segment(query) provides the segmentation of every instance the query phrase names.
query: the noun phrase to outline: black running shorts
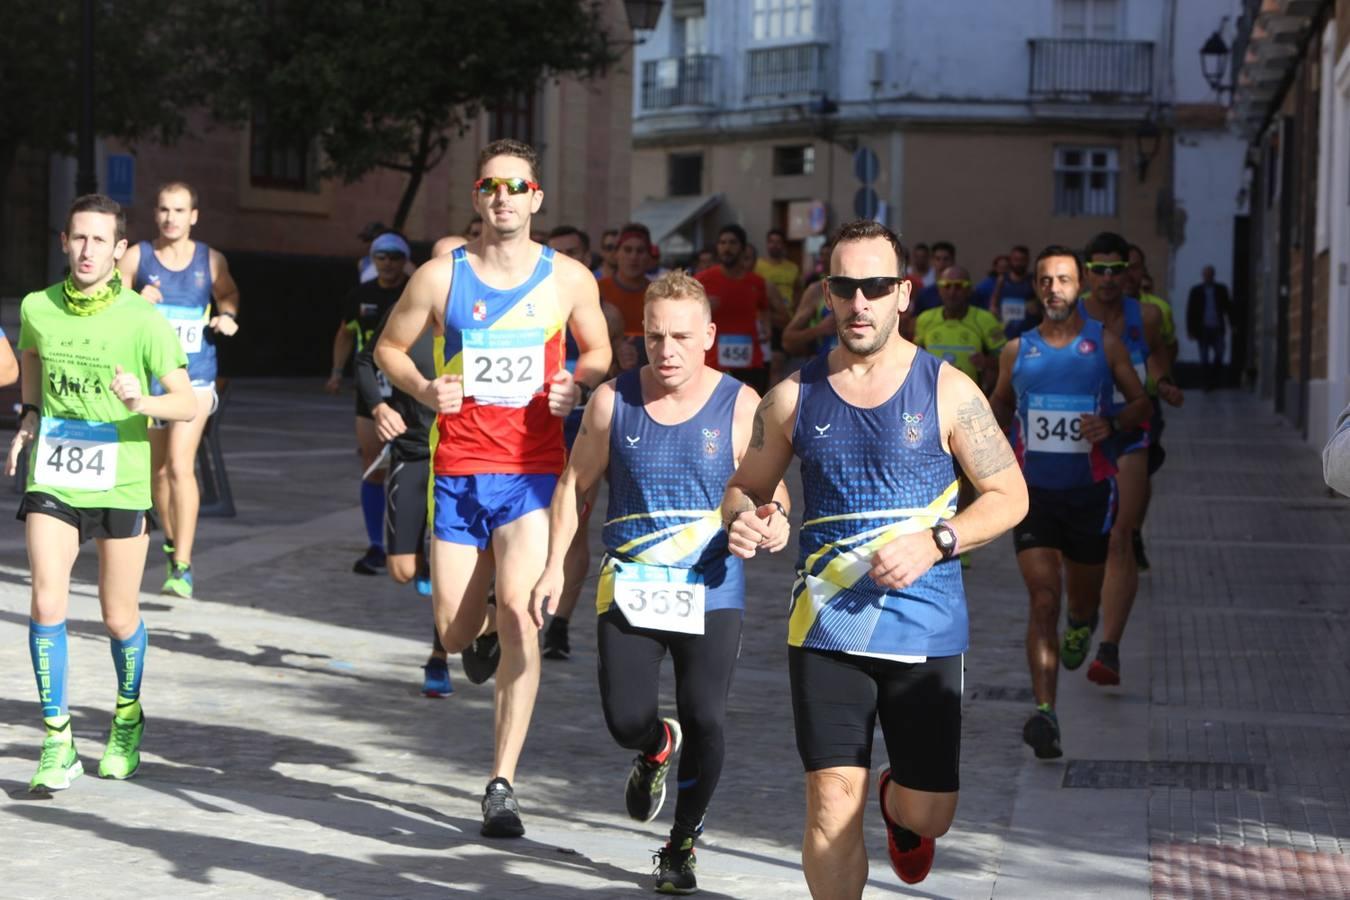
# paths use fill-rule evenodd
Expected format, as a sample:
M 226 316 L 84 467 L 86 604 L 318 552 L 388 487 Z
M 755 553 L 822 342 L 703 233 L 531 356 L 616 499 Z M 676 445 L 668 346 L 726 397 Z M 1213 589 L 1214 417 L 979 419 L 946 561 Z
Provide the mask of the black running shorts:
M 1114 478 L 1108 478 L 1089 486 L 1064 490 L 1029 487 L 1029 506 L 1027 515 L 1013 530 L 1015 549 L 1018 553 L 1035 548 L 1048 548 L 1060 551 L 1066 559 L 1084 565 L 1104 564 L 1107 558 L 1110 532 L 1115 520 L 1117 497 Z
M 390 468 L 385 480 L 386 499 L 385 510 L 385 538 L 386 552 L 391 555 L 413 554 L 422 550 L 426 540 L 428 524 L 428 486 L 430 474 L 430 457 L 411 459 L 404 457 L 395 449 L 391 449 Z
M 144 510 L 134 510 L 103 508 L 76 508 L 49 494 L 36 491 L 30 491 L 24 494 L 16 519 L 25 520 L 30 513 L 49 515 L 69 524 L 77 529 L 81 543 L 91 539 L 122 539 L 136 537 L 146 533 L 146 514 Z
M 873 731 L 879 719 L 894 779 L 899 785 L 916 790 L 945 793 L 958 791 L 963 679 L 963 655 L 930 658 L 924 663 L 905 663 L 844 653 L 789 647 L 789 669 L 797 747 L 806 772 L 835 767 L 871 768 Z

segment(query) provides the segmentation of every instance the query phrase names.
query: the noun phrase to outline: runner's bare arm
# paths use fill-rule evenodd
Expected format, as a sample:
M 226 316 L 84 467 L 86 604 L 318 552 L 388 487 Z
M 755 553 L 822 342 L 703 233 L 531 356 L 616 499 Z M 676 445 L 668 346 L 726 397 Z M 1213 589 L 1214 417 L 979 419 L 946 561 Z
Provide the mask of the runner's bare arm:
M 463 237 L 459 235 L 450 235 L 437 240 L 433 246 L 432 251 L 432 259 L 451 253 L 455 249 L 466 244 L 467 240 Z
M 998 377 L 997 382 L 990 396 L 990 406 L 1001 429 L 1006 431 L 1010 428 L 1016 412 L 1016 398 L 1011 384 L 1013 368 L 1020 348 L 1020 338 L 1014 338 L 1003 347 L 998 360 Z
M 1140 304 L 1145 334 L 1149 349 L 1147 364 L 1147 371 L 1157 387 L 1158 396 L 1172 406 L 1181 406 L 1184 401 L 1184 394 L 1173 382 L 1171 372 L 1171 363 L 1172 357 L 1162 338 L 1162 312 L 1151 304 Z
M 952 455 L 980 495 L 972 504 L 954 517 L 949 523 L 958 536 L 960 550 L 965 551 L 989 543 L 1021 521 L 1026 515 L 1028 501 L 1026 485 L 1011 448 L 984 396 L 976 385 L 950 366 L 942 366 L 939 377 L 939 415 L 943 431 Z
M 216 314 L 210 320 L 208 325 L 222 335 L 231 336 L 237 332 L 239 327 L 236 318 L 239 310 L 240 294 L 238 287 L 231 274 L 225 256 L 217 250 L 210 250 L 210 259 L 212 286 L 212 291 Z
M 577 343 L 580 352 L 576 362 L 574 380 L 594 388 L 601 384 L 609 372 L 613 356 L 611 338 L 611 324 L 601 309 L 598 285 L 592 273 L 581 264 L 567 257 L 555 256 L 556 271 L 561 280 L 560 286 L 565 295 L 572 298 L 572 306 L 567 325 Z
M 442 412 L 457 411 L 458 405 L 454 403 L 454 410 L 444 408 L 442 402 L 451 390 L 449 385 L 456 384 L 462 401 L 462 377 L 457 375 L 442 375 L 431 381 L 420 374 L 408 351 L 428 327 L 435 330 L 441 310 L 437 307 L 449 294 L 453 261 L 447 257 L 440 257 L 427 262 L 412 275 L 399 299 L 388 315 L 381 335 L 374 349 L 374 362 L 392 384 L 429 407 Z
M 116 366 L 110 385 L 111 392 L 121 400 L 130 411 L 163 421 L 189 422 L 195 418 L 198 410 L 197 401 L 186 368 L 179 368 L 158 377 L 164 393 L 160 395 L 149 395 L 142 390 L 139 377 Z
M 737 397 L 733 418 L 733 447 L 735 463 L 739 466 L 746 454 L 754 427 L 754 421 L 761 399 L 753 389 L 742 385 Z M 785 482 L 781 478 L 775 488 L 771 502 L 772 511 L 764 520 L 770 529 L 771 535 L 760 548 L 772 552 L 776 552 L 786 546 L 790 532 L 789 516 L 791 509 L 791 497 Z
M 1116 416 L 1118 428 L 1129 431 L 1137 428 L 1152 415 L 1152 406 L 1145 388 L 1134 369 L 1125 345 L 1113 334 L 1103 330 L 1103 345 L 1115 384 L 1127 403 Z
M 722 520 L 729 525 L 729 544 L 733 553 L 744 558 L 752 557 L 757 549 L 772 537 L 767 519 L 774 508 L 770 500 L 775 497 L 792 457 L 791 431 L 799 394 L 799 378 L 795 373 L 769 391 L 753 413 L 749 440 L 736 472 L 728 484 L 722 503 Z
M 8 341 L 0 336 L 0 387 L 8 386 L 16 382 L 20 375 L 20 366 Z
M 21 351 L 22 363 L 20 368 L 21 386 L 21 402 L 26 406 L 30 405 L 41 409 L 43 372 L 41 358 L 37 350 L 29 348 Z M 18 460 L 24 449 L 35 437 L 40 426 L 40 412 L 26 411 L 19 418 L 17 431 L 11 443 L 6 469 L 6 476 L 13 476 L 16 472 Z
M 835 330 L 832 317 L 827 316 L 819 325 L 813 327 L 808 324 L 814 314 L 819 301 L 822 282 L 816 282 L 806 288 L 791 320 L 784 329 L 782 339 L 784 349 L 789 353 L 795 355 L 808 355 L 812 350 L 812 341 Z
M 551 500 L 548 552 L 544 570 L 531 594 L 530 611 L 536 626 L 543 627 L 543 617 L 555 607 L 562 594 L 565 579 L 564 566 L 567 553 L 579 525 L 579 509 L 589 491 L 603 476 L 608 467 L 610 430 L 615 400 L 614 382 L 610 381 L 597 388 L 586 407 L 578 435 Z

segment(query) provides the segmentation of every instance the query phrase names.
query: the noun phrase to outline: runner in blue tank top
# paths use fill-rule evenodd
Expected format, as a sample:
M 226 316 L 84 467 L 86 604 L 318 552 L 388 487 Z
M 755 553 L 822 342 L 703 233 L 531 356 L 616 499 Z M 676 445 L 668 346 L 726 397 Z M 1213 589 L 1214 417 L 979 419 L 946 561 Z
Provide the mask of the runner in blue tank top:
M 651 364 L 624 373 L 597 389 L 590 402 L 573 452 L 553 497 L 548 562 L 531 600 L 537 624 L 564 591 L 564 561 L 578 526 L 577 506 L 605 475 L 610 481 L 603 541 L 606 549 L 597 593 L 599 673 L 603 710 L 611 735 L 620 746 L 637 752 L 625 787 L 625 804 L 630 817 L 648 823 L 664 804 L 666 774 L 681 744 L 675 817 L 668 844 L 660 850 L 656 889 L 687 894 L 695 888 L 693 849 L 723 766 L 726 700 L 739 647 L 744 606 L 743 561 L 729 553 L 719 509 L 726 484 L 749 443 L 758 396 L 751 388 L 705 365 L 705 353 L 714 345 L 715 329 L 703 285 L 679 269 L 657 278 L 647 289 L 644 306 L 645 345 Z M 786 489 L 780 483 L 771 492 L 779 501 L 765 508 L 766 550 L 781 550 L 788 538 Z M 668 651 L 674 662 L 678 718 L 659 717 L 659 664 Z
M 1120 684 L 1119 644 L 1138 588 L 1138 569 L 1133 550 L 1133 534 L 1141 522 L 1148 485 L 1148 425 L 1139 430 L 1122 431 L 1110 439 L 1117 461 L 1118 508 L 1111 532 L 1102 595 L 1102 639 L 1086 677 L 1097 684 L 1105 686 Z M 1082 317 L 1100 322 L 1105 330 L 1123 342 L 1130 354 L 1132 364 L 1141 382 L 1151 379 L 1158 385 L 1159 395 L 1171 405 L 1179 406 L 1184 398 L 1170 377 L 1170 359 L 1161 336 L 1161 314 L 1157 308 L 1124 296 L 1123 285 L 1128 262 L 1128 243 L 1119 234 L 1104 232 L 1093 237 L 1084 251 L 1088 293 L 1080 298 L 1079 307 Z M 1125 399 L 1113 394 L 1113 414 L 1118 416 Z
M 875 722 L 880 720 L 890 764 L 881 777 L 879 792 L 892 867 L 907 884 L 923 880 L 932 864 L 935 839 L 950 827 L 958 799 L 963 655 L 968 643 L 967 611 L 957 553 L 989 543 L 1022 519 L 1027 509 L 1026 487 L 1016 461 L 981 391 L 970 379 L 900 336 L 897 325 L 910 300 L 902 250 L 894 233 L 873 221 L 845 224 L 837 239 L 826 284 L 840 345 L 771 390 L 757 411 L 749 448 L 722 501 L 733 554 L 752 557 L 767 533 L 759 516 L 794 454 L 800 458 L 805 510 L 789 625 L 789 669 L 798 749 L 806 772 L 807 816 L 802 858 L 808 885 L 817 896 L 860 897 L 868 874 L 861 829 Z M 981 494 L 969 507 L 956 515 L 956 460 Z
M 1085 319 L 1077 312 L 1081 265 L 1076 253 L 1064 246 L 1049 246 L 1036 258 L 1035 282 L 1044 312 L 1044 321 L 1005 346 L 991 405 L 1001 424 L 1012 429 L 1013 441 L 1029 490 L 1029 513 L 1013 531 L 1019 567 L 1031 597 L 1026 646 L 1037 709 L 1023 727 L 1023 737 L 1040 759 L 1061 757 L 1059 722 L 1054 710 L 1059 661 L 1072 671 L 1083 663 L 1097 617 L 1115 499 L 1115 464 L 1105 445 L 1117 430 L 1128 431 L 1146 418 L 1151 407 L 1124 345 L 1097 322 Z M 1063 586 L 1068 585 L 1068 626 L 1061 651 L 1057 629 Z M 1113 388 L 1128 402 L 1119 410 L 1114 409 Z
M 190 421 L 153 423 L 150 431 L 153 500 L 164 534 L 163 550 L 166 560 L 166 578 L 161 592 L 191 598 L 194 588 L 191 565 L 200 500 L 194 464 L 204 429 L 218 402 L 216 391 L 217 365 L 216 343 L 219 336 L 233 336 L 238 330 L 239 293 L 223 254 L 190 237 L 198 220 L 197 193 L 188 183 L 172 182 L 162 186 L 157 193 L 155 217 L 159 237 L 130 246 L 118 264 L 124 281 L 159 308 L 174 328 L 188 360 L 188 375 L 197 398 L 198 414 Z M 156 394 L 162 390 L 156 382 L 151 388 Z

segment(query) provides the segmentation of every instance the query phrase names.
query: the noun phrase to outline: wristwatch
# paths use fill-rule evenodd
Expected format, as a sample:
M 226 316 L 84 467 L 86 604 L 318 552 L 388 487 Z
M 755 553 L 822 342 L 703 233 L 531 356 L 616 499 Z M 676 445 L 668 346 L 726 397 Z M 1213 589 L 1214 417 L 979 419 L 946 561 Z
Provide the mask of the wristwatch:
M 934 541 L 942 556 L 943 561 L 949 560 L 956 554 L 958 542 L 957 534 L 946 522 L 940 521 L 931 528 Z
M 577 404 L 578 407 L 585 406 L 593 393 L 595 389 L 583 382 L 576 381 L 575 384 L 579 391 L 579 398 Z

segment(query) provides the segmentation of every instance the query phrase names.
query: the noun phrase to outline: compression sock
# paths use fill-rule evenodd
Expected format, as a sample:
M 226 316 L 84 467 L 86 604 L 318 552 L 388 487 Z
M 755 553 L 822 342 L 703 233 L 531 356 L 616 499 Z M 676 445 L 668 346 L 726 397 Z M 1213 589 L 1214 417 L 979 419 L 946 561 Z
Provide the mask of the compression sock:
M 363 480 L 361 484 L 361 504 L 369 545 L 383 550 L 383 537 L 385 506 L 385 489 L 383 484 L 376 484 Z
M 140 709 L 138 701 L 148 642 L 147 632 L 142 620 L 134 634 L 125 639 L 111 638 L 111 649 L 118 680 L 117 717 L 125 719 L 134 719 L 139 716 Z
M 52 625 L 42 625 L 30 619 L 29 630 L 30 653 L 43 715 L 48 722 L 48 728 L 58 728 L 69 719 L 66 692 L 68 676 L 68 650 L 67 629 L 65 621 Z M 54 726 L 52 719 L 60 720 Z

